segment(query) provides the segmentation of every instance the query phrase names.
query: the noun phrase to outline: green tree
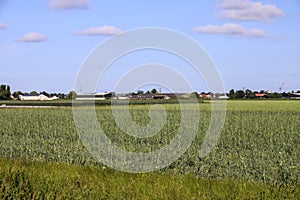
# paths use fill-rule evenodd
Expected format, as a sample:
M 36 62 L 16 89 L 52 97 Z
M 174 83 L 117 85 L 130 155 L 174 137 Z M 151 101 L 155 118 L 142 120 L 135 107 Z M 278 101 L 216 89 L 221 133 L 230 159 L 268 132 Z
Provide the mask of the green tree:
M 152 94 L 154 94 L 158 93 L 157 89 L 153 88 L 151 91 Z
M 198 93 L 197 92 L 193 92 L 188 96 L 191 98 L 195 98 L 199 99 L 200 98 Z
M 70 91 L 67 96 L 67 99 L 75 99 L 77 95 L 78 94 L 74 91 Z
M 11 97 L 10 86 L 8 85 L 4 85 L 4 84 L 0 86 L 0 100 L 7 100 L 11 99 Z
M 270 96 L 268 97 L 273 98 L 282 98 L 282 94 L 275 92 L 268 95 Z
M 228 95 L 230 99 L 235 99 L 235 93 L 234 89 L 232 89 L 229 91 L 229 95 Z
M 245 97 L 247 98 L 254 99 L 255 97 L 255 95 L 251 90 L 247 89 L 245 91 Z
M 200 97 L 198 93 L 196 92 L 192 92 L 191 94 L 190 92 L 189 98 L 193 99 L 196 98 L 198 102 L 199 103 L 203 103 L 203 99 L 201 98 Z
M 45 91 L 39 93 L 42 94 L 48 97 L 50 96 L 49 93 L 48 93 Z
M 21 95 L 25 94 L 20 91 L 15 91 L 15 93 L 14 91 L 12 95 L 14 98 L 18 98 L 20 94 Z
M 144 94 L 144 91 L 142 90 L 138 90 L 136 94 L 139 95 L 140 94 Z
M 244 98 L 245 98 L 245 92 L 242 90 L 237 90 L 235 94 L 235 98 L 239 99 Z
M 30 94 L 31 95 L 38 95 L 39 93 L 35 91 L 31 91 Z

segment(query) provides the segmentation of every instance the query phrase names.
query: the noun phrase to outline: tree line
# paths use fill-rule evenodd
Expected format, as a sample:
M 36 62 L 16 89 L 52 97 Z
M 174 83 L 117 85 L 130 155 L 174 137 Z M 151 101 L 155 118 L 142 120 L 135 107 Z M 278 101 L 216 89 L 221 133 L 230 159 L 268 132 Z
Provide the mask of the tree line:
M 214 93 L 216 94 L 208 93 L 205 94 L 211 94 L 214 97 L 219 98 L 217 97 L 222 96 L 226 95 L 229 99 L 245 99 L 266 98 L 290 98 L 294 92 L 295 91 L 279 93 L 277 92 L 271 92 L 263 90 L 259 91 L 251 91 L 250 89 L 242 90 L 237 90 L 232 89 L 228 92 L 230 93 L 222 94 Z M 18 98 L 19 95 L 37 95 L 42 94 L 48 97 L 56 96 L 62 99 L 74 99 L 77 95 L 75 91 L 71 91 L 67 94 L 61 93 L 49 93 L 45 91 L 43 91 L 39 93 L 35 91 L 32 91 L 28 93 L 26 92 L 16 91 L 12 93 L 11 94 L 11 89 L 9 85 L 2 84 L 1 86 L 0 84 L 0 100 L 9 100 L 13 98 Z M 153 89 L 145 92 L 143 90 L 139 90 L 135 92 L 130 93 L 130 95 L 149 94 L 149 93 L 154 94 L 159 94 L 158 90 L 154 88 Z M 198 92 L 194 92 L 190 95 L 194 95 L 198 96 Z M 203 92 L 199 94 L 204 94 L 206 93 L 204 92 Z M 295 92 L 300 94 L 300 91 Z M 260 93 L 260 96 L 256 95 Z
M 295 91 L 287 92 L 280 93 L 278 92 L 271 92 L 263 90 L 259 91 L 251 91 L 250 89 L 242 90 L 237 90 L 231 89 L 227 95 L 229 98 L 230 99 L 247 99 L 264 98 L 290 98 L 294 92 Z M 300 93 L 300 91 L 295 92 L 298 93 Z M 257 95 L 260 94 L 260 96 Z
M 62 99 L 66 98 L 69 99 L 75 98 L 76 94 L 74 91 L 69 92 L 67 95 L 63 93 L 49 93 L 45 91 L 40 92 L 34 91 L 28 92 L 16 91 L 12 93 L 11 94 L 11 89 L 9 85 L 2 84 L 1 86 L 0 84 L 0 100 L 9 100 L 13 98 L 17 99 L 19 96 L 20 95 L 38 95 L 42 94 L 48 97 L 56 96 Z

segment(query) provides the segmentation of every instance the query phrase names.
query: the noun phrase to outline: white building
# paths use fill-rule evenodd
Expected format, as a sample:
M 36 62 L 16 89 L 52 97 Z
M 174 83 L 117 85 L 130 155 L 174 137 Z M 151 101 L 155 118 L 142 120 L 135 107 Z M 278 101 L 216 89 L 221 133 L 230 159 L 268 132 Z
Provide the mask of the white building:
M 221 95 L 217 98 L 220 99 L 228 99 L 230 98 L 226 95 Z
M 101 100 L 110 99 L 114 97 L 115 96 L 113 92 L 105 92 L 103 93 L 87 94 L 80 94 L 76 95 L 75 101 L 76 100 Z
M 300 99 L 300 93 L 292 93 L 290 98 L 293 99 Z
M 19 95 L 19 99 L 23 101 L 42 101 L 55 100 L 59 98 L 55 96 L 51 97 L 48 97 L 42 94 L 38 95 Z

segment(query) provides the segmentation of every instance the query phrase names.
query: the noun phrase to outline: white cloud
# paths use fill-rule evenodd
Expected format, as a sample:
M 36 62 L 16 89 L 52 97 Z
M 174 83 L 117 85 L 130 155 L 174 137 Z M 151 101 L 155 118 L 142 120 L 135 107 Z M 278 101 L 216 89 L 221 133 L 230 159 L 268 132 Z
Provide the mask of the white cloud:
M 209 25 L 195 28 L 195 29 L 192 30 L 197 33 L 210 34 L 219 34 L 235 36 L 257 37 L 267 37 L 268 35 L 267 33 L 262 30 L 254 28 L 252 29 L 247 29 L 240 25 L 236 24 L 227 23 L 221 26 L 215 25 Z
M 24 35 L 18 40 L 16 41 L 23 42 L 41 42 L 47 40 L 47 36 L 41 34 L 36 32 L 30 32 L 28 33 L 27 33 Z
M 90 0 L 51 0 L 49 4 L 49 7 L 53 9 L 61 10 L 68 9 L 86 9 L 90 7 Z
M 73 34 L 82 35 L 94 36 L 101 35 L 108 35 L 106 36 L 122 34 L 123 30 L 113 26 L 104 25 L 106 26 L 98 27 L 92 27 L 85 29 L 81 31 L 74 31 Z
M 284 12 L 278 8 L 274 5 L 270 4 L 264 4 L 261 2 L 253 2 L 249 0 L 218 0 L 219 3 L 217 7 L 221 8 L 220 15 L 222 18 L 226 19 L 244 21 L 269 21 L 277 17 L 284 15 Z
M 0 30 L 3 29 L 7 28 L 6 27 L 6 25 L 0 22 Z

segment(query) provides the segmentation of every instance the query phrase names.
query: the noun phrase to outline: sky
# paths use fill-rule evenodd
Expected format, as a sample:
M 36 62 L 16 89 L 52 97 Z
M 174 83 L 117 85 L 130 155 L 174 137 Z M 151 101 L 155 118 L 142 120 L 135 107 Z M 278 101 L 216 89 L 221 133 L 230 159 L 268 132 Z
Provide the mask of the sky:
M 193 40 L 203 47 L 215 64 L 222 78 L 226 91 L 247 88 L 254 91 L 267 90 L 278 92 L 280 86 L 284 83 L 282 91 L 300 90 L 300 0 L 263 0 L 259 1 L 249 0 L 206 0 L 168 1 L 154 0 L 150 1 L 130 0 L 113 0 L 107 1 L 85 0 L 34 0 L 28 1 L 6 0 L 0 0 L 0 84 L 10 84 L 12 92 L 19 90 L 25 92 L 35 91 L 60 92 L 67 93 L 74 89 L 74 85 L 81 66 L 91 53 L 98 45 L 111 38 L 130 30 L 147 27 L 156 27 L 176 31 L 185 35 Z M 149 63 L 160 63 L 170 66 L 189 81 L 193 91 L 201 92 L 209 90 L 204 78 L 193 72 L 192 66 L 177 56 L 166 52 L 151 50 L 143 50 L 124 55 L 110 66 L 99 82 L 96 92 L 112 91 L 117 83 L 124 74 L 138 66 Z M 151 89 L 152 85 L 146 85 L 143 89 Z M 166 78 L 172 79 L 169 74 L 165 74 Z M 156 76 L 153 72 L 150 76 Z M 154 85 L 158 88 L 163 86 Z

